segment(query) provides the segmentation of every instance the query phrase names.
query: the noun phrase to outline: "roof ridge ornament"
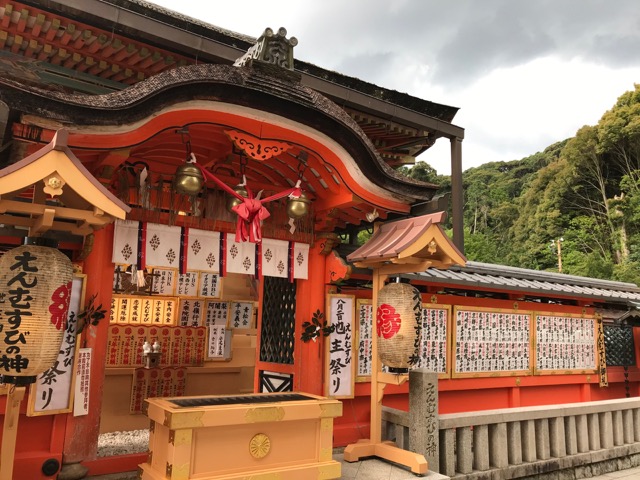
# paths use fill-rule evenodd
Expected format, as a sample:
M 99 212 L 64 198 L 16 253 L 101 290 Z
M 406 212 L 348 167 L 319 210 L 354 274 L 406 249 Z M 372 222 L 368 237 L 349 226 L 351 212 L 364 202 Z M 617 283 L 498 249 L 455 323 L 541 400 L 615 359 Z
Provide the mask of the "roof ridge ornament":
M 254 61 L 276 65 L 285 69 L 293 71 L 294 69 L 293 48 L 298 44 L 298 40 L 294 37 L 286 38 L 287 32 L 286 28 L 280 27 L 276 34 L 271 28 L 266 28 L 263 33 L 257 40 L 255 44 L 249 48 L 245 54 L 240 57 L 235 61 L 234 66 L 240 67 L 245 66 L 251 66 Z

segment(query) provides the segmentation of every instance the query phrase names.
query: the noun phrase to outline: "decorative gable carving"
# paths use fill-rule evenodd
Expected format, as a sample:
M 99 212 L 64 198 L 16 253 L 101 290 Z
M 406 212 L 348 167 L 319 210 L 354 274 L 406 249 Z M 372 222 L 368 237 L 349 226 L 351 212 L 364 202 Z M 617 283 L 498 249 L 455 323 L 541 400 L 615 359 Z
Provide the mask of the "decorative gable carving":
M 278 66 L 293 71 L 294 67 L 293 56 L 293 47 L 297 46 L 298 40 L 294 37 L 286 38 L 287 33 L 286 29 L 281 27 L 276 34 L 271 28 L 266 28 L 264 32 L 253 46 L 249 48 L 247 52 L 236 60 L 234 65 L 239 67 L 252 65 L 253 61 L 257 61 Z

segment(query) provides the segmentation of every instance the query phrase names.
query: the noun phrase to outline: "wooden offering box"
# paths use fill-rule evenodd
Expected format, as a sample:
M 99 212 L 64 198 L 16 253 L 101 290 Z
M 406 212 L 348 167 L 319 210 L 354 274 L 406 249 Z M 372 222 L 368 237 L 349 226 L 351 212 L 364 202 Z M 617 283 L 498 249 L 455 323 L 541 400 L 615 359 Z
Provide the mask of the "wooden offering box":
M 140 477 L 144 480 L 179 480 L 188 479 L 215 480 L 266 479 L 292 480 L 317 479 L 335 479 L 341 476 L 340 463 L 332 459 L 333 418 L 342 415 L 342 402 L 309 394 L 293 393 L 274 393 L 237 396 L 209 396 L 146 399 L 147 414 L 151 421 L 149 446 L 150 454 L 148 462 L 140 465 Z

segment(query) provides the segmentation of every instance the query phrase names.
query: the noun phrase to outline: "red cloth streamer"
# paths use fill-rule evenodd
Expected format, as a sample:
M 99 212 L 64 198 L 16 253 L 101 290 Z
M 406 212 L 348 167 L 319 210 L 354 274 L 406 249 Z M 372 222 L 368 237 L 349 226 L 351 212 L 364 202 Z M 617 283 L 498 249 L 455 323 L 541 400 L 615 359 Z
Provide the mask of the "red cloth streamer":
M 237 220 L 235 242 L 242 242 L 249 241 L 252 243 L 260 243 L 262 238 L 261 233 L 261 222 L 270 216 L 269 212 L 262 204 L 289 196 L 297 198 L 302 194 L 301 189 L 297 186 L 286 190 L 263 199 L 256 199 L 251 191 L 247 187 L 248 198 L 244 197 L 199 165 L 195 163 L 201 171 L 205 179 L 211 180 L 227 193 L 242 201 L 238 205 L 234 206 L 232 210 L 237 214 Z

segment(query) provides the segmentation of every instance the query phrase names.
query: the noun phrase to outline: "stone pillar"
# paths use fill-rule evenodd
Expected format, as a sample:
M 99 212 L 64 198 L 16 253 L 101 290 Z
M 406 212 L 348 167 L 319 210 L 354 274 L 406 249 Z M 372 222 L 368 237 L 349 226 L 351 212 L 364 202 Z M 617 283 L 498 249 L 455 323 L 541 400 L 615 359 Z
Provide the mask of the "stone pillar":
M 613 431 L 612 412 L 603 412 L 598 414 L 599 418 L 600 434 L 600 448 L 606 449 L 610 449 L 614 444 Z
M 588 438 L 589 450 L 593 451 L 601 448 L 600 428 L 599 419 L 599 413 L 587 414 Z
M 589 451 L 589 431 L 587 419 L 586 414 L 576 415 L 575 420 L 576 429 L 577 449 L 578 453 L 585 453 Z
M 465 474 L 471 473 L 473 469 L 473 447 L 471 427 L 460 427 L 456 429 L 456 453 L 457 460 L 456 473 Z
M 613 440 L 613 444 L 616 446 L 620 446 L 624 444 L 624 439 L 623 416 L 623 411 L 617 410 L 612 412 Z
M 507 423 L 507 437 L 508 445 L 507 449 L 508 453 L 508 462 L 512 465 L 518 465 L 522 463 L 523 456 L 522 455 L 522 443 L 520 423 L 519 421 Z
M 535 431 L 534 420 L 526 420 L 521 422 L 522 444 L 522 457 L 524 462 L 532 462 L 537 459 L 536 442 L 536 436 Z
M 489 455 L 489 444 L 488 425 L 484 424 L 485 425 L 475 425 L 473 429 L 473 455 L 474 459 L 473 466 L 475 470 L 483 471 L 488 470 L 490 466 Z
M 438 409 L 438 380 L 437 373 L 422 368 L 409 371 L 409 414 L 410 424 L 409 443 L 411 451 L 422 454 L 427 461 L 429 470 L 439 472 L 439 432 Z
M 633 417 L 632 410 L 624 410 L 622 413 L 623 419 L 624 441 L 625 444 L 629 444 L 634 442 Z
M 640 409 L 634 408 L 632 412 L 633 422 L 633 428 L 635 441 L 638 442 L 640 441 Z
M 563 417 L 554 417 L 549 419 L 550 450 L 551 457 L 561 458 L 566 456 L 566 448 L 565 425 Z
M 578 453 L 578 445 L 576 423 L 576 418 L 573 416 L 564 417 L 565 430 L 566 450 L 566 455 L 574 455 Z
M 548 419 L 542 418 L 534 421 L 535 425 L 536 448 L 537 452 L 537 458 L 540 460 L 545 460 L 550 458 L 550 450 L 549 427 Z
M 456 451 L 455 440 L 455 429 L 448 429 L 440 431 L 440 453 L 439 457 L 440 461 L 440 473 L 450 477 L 454 476 L 456 472 L 455 449 Z
M 505 468 L 509 465 L 508 454 L 508 450 L 509 446 L 507 440 L 507 423 L 498 423 L 489 426 L 490 452 L 490 465 L 494 468 Z

